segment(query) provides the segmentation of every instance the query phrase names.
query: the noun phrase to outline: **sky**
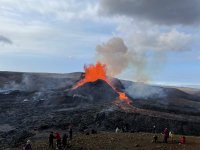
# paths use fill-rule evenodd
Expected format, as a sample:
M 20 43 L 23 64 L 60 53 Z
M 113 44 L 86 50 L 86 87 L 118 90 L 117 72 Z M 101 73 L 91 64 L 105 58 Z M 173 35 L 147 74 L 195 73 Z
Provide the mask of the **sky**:
M 200 52 L 199 48 L 200 32 L 200 1 L 198 0 L 101 0 L 28 0 L 0 0 L 0 71 L 38 72 L 63 73 L 83 71 L 83 65 L 93 64 L 97 61 L 104 63 L 108 66 L 108 74 L 123 79 L 158 84 L 192 86 L 196 86 L 200 85 Z

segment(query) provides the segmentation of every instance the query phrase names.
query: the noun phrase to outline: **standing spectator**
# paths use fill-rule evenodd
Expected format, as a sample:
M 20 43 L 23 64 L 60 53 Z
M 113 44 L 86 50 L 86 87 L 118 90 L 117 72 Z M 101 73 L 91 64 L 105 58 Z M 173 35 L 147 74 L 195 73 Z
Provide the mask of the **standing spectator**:
M 153 137 L 153 143 L 157 143 L 158 137 L 159 136 L 155 135 Z
M 55 137 L 56 139 L 56 145 L 59 150 L 61 147 L 61 137 L 59 133 L 57 132 Z
M 49 136 L 49 148 L 53 148 L 53 142 L 54 136 L 52 131 Z
M 157 126 L 153 125 L 153 133 L 156 134 L 156 127 Z
M 69 129 L 69 137 L 71 141 L 72 139 L 73 130 L 72 132 L 72 126 L 70 124 Z
M 63 149 L 64 148 L 65 149 L 67 145 L 67 139 L 68 137 L 66 133 L 65 133 L 62 138 Z
M 27 140 L 27 142 L 25 146 L 24 145 L 23 150 L 32 150 L 31 144 L 29 143 L 31 143 L 30 140 Z
M 164 143 L 167 143 L 167 141 L 169 137 L 169 131 L 166 127 L 163 134 L 164 134 Z
M 171 138 L 172 144 L 174 141 L 174 134 L 171 130 L 169 133 L 170 140 Z
M 121 132 L 119 131 L 121 130 L 117 127 L 116 126 L 115 133 Z
M 182 136 L 179 141 L 179 144 L 185 144 L 186 143 L 186 139 L 185 136 Z

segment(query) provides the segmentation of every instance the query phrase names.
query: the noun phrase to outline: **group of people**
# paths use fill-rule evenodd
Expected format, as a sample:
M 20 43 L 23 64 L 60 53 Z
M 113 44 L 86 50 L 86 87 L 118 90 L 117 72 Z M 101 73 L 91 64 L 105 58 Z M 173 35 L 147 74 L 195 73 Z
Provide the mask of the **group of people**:
M 54 139 L 56 139 L 56 149 L 62 150 L 60 149 L 66 149 L 66 147 L 71 147 L 70 142 L 72 140 L 72 136 L 73 132 L 72 133 L 72 128 L 70 125 L 68 134 L 64 133 L 62 137 L 62 139 L 60 134 L 61 133 L 57 132 L 54 134 L 52 131 L 49 136 L 49 148 L 54 148 Z M 168 139 L 171 138 L 172 143 L 174 140 L 174 136 L 173 132 L 168 130 L 168 128 L 165 128 L 162 134 L 163 134 L 163 143 L 168 143 Z M 156 128 L 155 124 L 153 127 L 153 134 L 154 132 L 153 141 L 155 143 L 157 143 L 158 139 Z M 23 150 L 32 150 L 31 144 L 29 139 L 28 141 L 27 139 L 27 143 L 24 145 Z M 186 142 L 186 138 L 185 136 L 181 136 L 179 140 L 179 144 L 185 144 Z M 115 132 L 117 133 L 121 131 L 117 126 Z M 127 130 L 122 130 L 122 132 L 124 132 Z
M 62 150 L 60 149 L 65 150 L 67 146 L 68 148 L 71 147 L 70 142 L 72 140 L 72 136 L 73 132 L 72 131 L 72 127 L 69 127 L 69 132 L 68 134 L 64 133 L 62 137 L 62 139 L 60 134 L 61 133 L 57 132 L 55 134 L 52 132 L 50 133 L 49 138 L 49 148 L 54 148 L 54 138 L 56 141 L 56 149 Z M 26 143 L 23 147 L 23 150 L 32 150 L 31 141 L 29 140 L 28 139 Z
M 162 134 L 163 134 L 163 143 L 168 143 L 168 139 L 170 138 L 173 143 L 174 141 L 174 133 L 173 132 L 168 130 L 168 128 L 165 128 Z M 153 141 L 154 142 L 156 143 L 158 139 L 158 136 L 156 134 L 156 127 L 154 124 L 153 129 L 153 134 L 154 132 Z M 181 136 L 179 140 L 179 144 L 185 144 L 186 143 L 186 139 L 185 136 Z
M 58 132 L 55 133 L 55 136 L 53 132 L 50 133 L 49 138 L 49 148 L 53 148 L 54 146 L 54 139 L 56 139 L 56 148 L 60 150 L 61 149 L 63 148 L 64 149 L 67 147 L 71 147 L 70 142 L 72 139 L 72 132 L 73 134 L 72 129 L 70 126 L 69 130 L 69 134 L 64 133 L 62 137 L 62 139 L 60 133 Z

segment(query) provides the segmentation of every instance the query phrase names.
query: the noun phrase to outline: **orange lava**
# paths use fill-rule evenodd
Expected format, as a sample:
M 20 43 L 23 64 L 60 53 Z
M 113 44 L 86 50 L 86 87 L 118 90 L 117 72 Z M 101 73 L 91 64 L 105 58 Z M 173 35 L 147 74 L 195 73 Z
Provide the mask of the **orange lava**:
M 106 65 L 102 64 L 98 62 L 94 65 L 84 66 L 85 74 L 84 78 L 79 82 L 78 83 L 73 89 L 75 89 L 80 86 L 81 86 L 86 83 L 89 82 L 93 82 L 99 79 L 106 81 L 109 85 L 110 85 L 110 84 L 107 79 L 106 74 Z
M 118 91 L 117 93 L 119 94 L 119 98 L 120 100 L 125 102 L 130 105 L 131 103 L 131 102 L 128 98 L 125 93 L 121 92 Z
M 129 99 L 126 95 L 126 94 L 120 91 L 116 90 L 116 89 L 112 84 L 107 78 L 106 73 L 106 65 L 104 64 L 100 64 L 102 63 L 98 62 L 94 65 L 84 66 L 85 74 L 84 78 L 80 81 L 79 81 L 75 87 L 72 88 L 75 89 L 79 87 L 88 82 L 93 82 L 99 79 L 106 81 L 119 95 L 119 99 L 123 102 L 124 102 L 129 105 L 131 104 L 131 100 L 129 100 Z

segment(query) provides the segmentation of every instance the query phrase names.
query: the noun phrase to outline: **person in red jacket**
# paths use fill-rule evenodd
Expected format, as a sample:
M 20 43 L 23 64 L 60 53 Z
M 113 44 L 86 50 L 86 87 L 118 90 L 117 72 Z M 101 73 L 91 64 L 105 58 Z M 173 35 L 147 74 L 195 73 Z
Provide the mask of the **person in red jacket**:
M 179 144 L 185 144 L 186 143 L 186 139 L 185 136 L 182 136 L 179 141 Z
M 55 137 L 56 139 L 56 144 L 58 149 L 60 149 L 61 145 L 61 137 L 59 133 L 57 132 Z
M 167 141 L 169 137 L 169 131 L 166 127 L 163 133 L 164 135 L 164 143 L 165 143 L 169 142 Z

